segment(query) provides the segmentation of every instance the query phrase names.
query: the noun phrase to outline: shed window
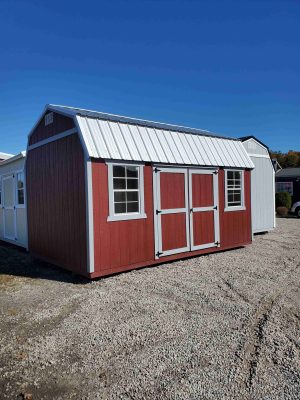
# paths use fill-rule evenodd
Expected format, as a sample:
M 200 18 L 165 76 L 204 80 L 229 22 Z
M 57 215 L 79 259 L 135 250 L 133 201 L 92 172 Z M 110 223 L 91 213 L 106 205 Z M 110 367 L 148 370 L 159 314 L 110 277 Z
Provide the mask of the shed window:
M 144 213 L 144 194 L 143 171 L 143 165 L 117 164 L 108 164 L 109 194 L 109 208 L 110 214 L 108 218 L 110 221 L 142 218 L 146 217 Z
M 16 186 L 17 194 L 17 204 L 20 205 L 24 205 L 25 202 L 24 197 L 24 172 L 21 172 L 16 174 L 17 179 L 16 182 L 17 188 Z
M 287 192 L 291 195 L 293 195 L 293 182 L 289 181 L 290 182 L 276 182 L 276 193 L 281 192 Z
M 226 203 L 225 210 L 229 211 L 240 210 L 245 209 L 244 204 L 244 178 L 243 171 L 237 170 L 226 170 L 225 179 L 226 179 L 225 186 L 226 189 L 225 192 Z

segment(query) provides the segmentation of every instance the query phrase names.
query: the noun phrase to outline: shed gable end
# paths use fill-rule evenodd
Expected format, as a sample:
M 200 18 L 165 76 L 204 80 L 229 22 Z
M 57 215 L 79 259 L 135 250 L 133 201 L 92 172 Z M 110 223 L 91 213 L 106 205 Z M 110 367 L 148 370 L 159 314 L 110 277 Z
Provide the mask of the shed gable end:
M 30 134 L 28 144 L 32 145 L 44 140 L 73 128 L 76 128 L 72 117 L 68 117 L 64 115 L 54 112 L 47 110 L 42 116 L 40 120 L 34 129 Z

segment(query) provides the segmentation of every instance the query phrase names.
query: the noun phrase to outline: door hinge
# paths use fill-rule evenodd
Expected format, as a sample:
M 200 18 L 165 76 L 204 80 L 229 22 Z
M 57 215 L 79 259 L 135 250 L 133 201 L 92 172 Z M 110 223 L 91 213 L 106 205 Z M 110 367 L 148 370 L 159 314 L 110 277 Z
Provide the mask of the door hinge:
M 155 174 L 156 173 L 157 173 L 161 171 L 161 170 L 156 167 L 154 169 Z
M 218 206 L 213 207 L 214 210 L 217 210 L 218 208 Z
M 220 242 L 218 241 L 214 243 L 216 244 L 215 245 L 218 247 L 220 244 Z
M 212 173 L 216 175 L 218 174 L 218 170 L 216 170 Z
M 161 257 L 159 256 L 163 255 L 163 253 L 158 251 L 156 254 L 157 257 Z
M 162 211 L 160 210 L 156 210 L 156 215 L 160 214 Z

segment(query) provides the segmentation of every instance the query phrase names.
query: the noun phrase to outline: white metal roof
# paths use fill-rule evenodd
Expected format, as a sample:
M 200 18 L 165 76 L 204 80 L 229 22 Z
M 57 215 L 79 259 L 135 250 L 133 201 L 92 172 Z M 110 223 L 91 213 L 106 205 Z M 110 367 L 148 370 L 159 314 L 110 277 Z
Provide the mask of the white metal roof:
M 12 155 L 12 156 L 0 162 L 0 166 L 8 164 L 18 160 L 18 159 L 25 158 L 26 156 L 26 151 L 22 151 L 16 155 Z
M 245 168 L 255 168 L 240 140 L 217 136 L 210 132 L 191 128 L 131 118 L 62 106 L 48 105 L 47 109 L 62 113 L 73 117 L 79 127 L 90 157 L 117 160 L 153 162 L 161 163 L 232 167 Z
M 13 155 L 11 154 L 0 152 L 0 160 L 6 160 L 10 158 L 11 157 L 13 157 Z

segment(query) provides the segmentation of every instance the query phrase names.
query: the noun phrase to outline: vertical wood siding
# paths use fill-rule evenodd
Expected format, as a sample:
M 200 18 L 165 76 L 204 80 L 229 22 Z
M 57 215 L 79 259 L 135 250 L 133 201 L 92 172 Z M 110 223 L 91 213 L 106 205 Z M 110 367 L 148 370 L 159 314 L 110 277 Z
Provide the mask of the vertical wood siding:
M 92 164 L 93 186 L 94 216 L 95 269 L 91 277 L 103 276 L 118 272 L 178 259 L 190 256 L 204 254 L 245 245 L 251 243 L 250 171 L 245 171 L 244 183 L 245 187 L 245 211 L 224 212 L 225 192 L 224 171 L 220 169 L 219 176 L 220 235 L 221 247 L 206 249 L 172 255 L 155 260 L 154 239 L 153 195 L 152 168 L 149 164 L 144 168 L 145 211 L 147 215 L 146 219 L 122 221 L 107 222 L 108 212 L 108 188 L 107 165 L 99 160 L 94 160 Z M 203 233 L 199 232 L 202 239 L 211 241 L 212 232 L 205 232 L 208 237 L 203 239 Z M 211 194 L 207 193 L 210 199 Z
M 75 127 L 73 119 L 57 113 L 53 113 L 53 123 L 49 124 L 50 125 L 45 126 L 45 115 L 41 120 L 37 126 L 32 133 L 29 140 L 29 145 L 31 145 L 55 135 Z
M 27 157 L 27 196 L 28 220 L 29 250 L 35 255 L 54 264 L 84 275 L 87 270 L 86 216 L 85 181 L 84 154 L 77 134 L 59 140 L 29 151 Z
M 92 164 L 93 186 L 94 214 L 95 271 L 99 274 L 111 273 L 121 267 L 153 260 L 154 253 L 154 239 L 153 216 L 152 167 L 144 167 L 145 213 L 148 215 L 146 219 L 107 222 L 107 218 L 109 213 L 108 194 L 108 185 L 107 166 L 102 161 L 94 161 Z

